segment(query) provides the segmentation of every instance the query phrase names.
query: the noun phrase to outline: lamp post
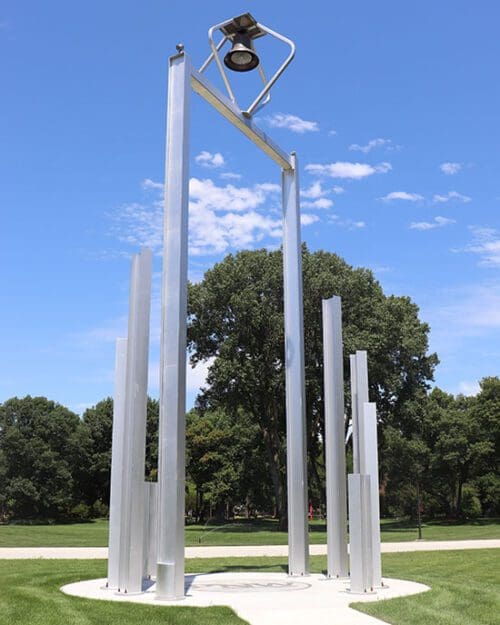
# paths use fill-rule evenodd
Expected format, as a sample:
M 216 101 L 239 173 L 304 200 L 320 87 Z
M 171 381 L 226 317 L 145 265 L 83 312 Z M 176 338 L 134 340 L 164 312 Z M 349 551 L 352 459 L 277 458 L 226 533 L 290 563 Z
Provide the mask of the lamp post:
M 252 121 L 252 115 L 269 102 L 271 89 L 293 58 L 296 48 L 291 40 L 259 23 L 248 13 L 215 25 L 208 31 L 211 53 L 199 71 L 195 70 L 182 45 L 177 47 L 178 53 L 170 58 L 166 156 L 160 381 L 160 425 L 158 486 L 159 500 L 158 566 L 156 591 L 159 598 L 171 600 L 184 597 L 185 418 L 187 285 L 189 165 L 188 157 L 190 90 L 195 91 L 282 168 L 283 204 L 283 232 L 286 400 L 289 545 L 289 575 L 308 575 L 307 476 L 305 421 L 305 394 L 301 249 L 298 170 L 297 157 L 282 150 Z M 243 110 L 239 106 L 224 67 L 243 73 L 257 68 L 263 83 L 262 89 L 247 109 Z M 267 81 L 253 42 L 262 36 L 272 36 L 289 46 L 289 53 L 275 74 Z M 224 95 L 214 87 L 203 74 L 212 61 L 216 62 L 228 94 Z M 222 61 L 218 54 L 228 41 L 232 48 Z M 213 37 L 217 31 L 223 35 L 217 45 Z

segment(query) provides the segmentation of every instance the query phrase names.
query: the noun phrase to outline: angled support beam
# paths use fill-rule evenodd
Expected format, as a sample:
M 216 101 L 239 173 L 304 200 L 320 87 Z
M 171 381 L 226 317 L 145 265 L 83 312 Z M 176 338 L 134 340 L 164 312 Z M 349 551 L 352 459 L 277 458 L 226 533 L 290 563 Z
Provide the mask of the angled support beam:
M 207 79 L 197 71 L 193 70 L 191 77 L 192 89 L 202 97 L 244 134 L 283 169 L 291 169 L 293 166 L 291 157 L 278 146 L 257 126 L 253 123 L 249 117 L 244 116 L 236 104 L 211 85 Z

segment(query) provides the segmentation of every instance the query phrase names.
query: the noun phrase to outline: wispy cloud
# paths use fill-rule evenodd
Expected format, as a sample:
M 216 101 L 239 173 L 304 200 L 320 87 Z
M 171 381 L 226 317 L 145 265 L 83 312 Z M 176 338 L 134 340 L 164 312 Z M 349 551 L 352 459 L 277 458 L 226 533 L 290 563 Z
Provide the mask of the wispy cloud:
M 305 208 L 320 209 L 328 209 L 332 207 L 334 203 L 331 199 L 322 197 L 324 198 L 320 198 L 310 201 L 304 201 L 300 204 Z
M 480 391 L 480 386 L 478 381 L 461 381 L 458 386 L 457 393 L 467 396 L 473 396 L 477 395 Z
M 366 227 L 366 222 L 360 220 L 346 219 L 341 218 L 337 215 L 331 215 L 328 222 L 338 227 L 342 227 L 351 230 L 355 230 L 362 229 Z
M 321 181 L 315 181 L 307 189 L 302 189 L 300 193 L 302 197 L 310 199 L 315 199 L 324 197 L 328 195 L 328 191 L 322 187 Z
M 300 218 L 301 220 L 301 225 L 306 226 L 310 225 L 319 221 L 319 217 L 317 215 L 305 213 L 302 213 Z
M 480 258 L 480 266 L 500 268 L 500 232 L 492 228 L 478 227 L 472 227 L 473 238 L 471 242 L 463 251 L 477 254 Z
M 423 222 L 412 222 L 409 227 L 411 229 L 425 231 L 443 227 L 456 223 L 455 219 L 452 219 L 440 216 L 437 216 L 430 222 L 421 221 Z
M 367 144 L 363 145 L 357 144 L 353 144 L 349 145 L 349 150 L 354 151 L 358 151 L 366 154 L 367 153 L 376 148 L 383 147 L 389 147 L 392 143 L 391 139 L 378 138 L 374 138 L 376 139 L 369 140 Z
M 164 187 L 163 183 L 157 182 L 152 180 L 148 178 L 145 178 L 142 183 L 142 187 L 145 189 L 155 189 L 162 190 L 162 192 Z
M 380 199 L 384 201 L 389 201 L 400 200 L 414 202 L 420 201 L 424 199 L 422 195 L 416 193 L 412 193 L 404 191 L 393 191 L 382 197 Z
M 264 120 L 269 126 L 277 128 L 284 128 L 296 133 L 301 134 L 308 132 L 316 132 L 320 130 L 317 122 L 305 120 L 295 115 L 280 113 L 276 113 L 270 116 L 264 117 Z
M 225 166 L 225 160 L 222 154 L 218 152 L 216 153 L 211 153 L 207 151 L 202 151 L 195 157 L 195 161 L 199 164 L 205 167 L 215 168 L 219 168 Z
M 345 190 L 342 186 L 336 185 L 332 187 L 332 192 L 335 194 L 342 194 L 346 191 Z
M 445 162 L 439 165 L 439 167 L 442 172 L 447 175 L 454 175 L 458 173 L 462 168 L 463 167 L 462 163 L 454 162 Z
M 387 173 L 393 169 L 390 163 L 384 162 L 373 166 L 369 164 L 363 163 L 344 162 L 338 161 L 338 162 L 327 164 L 309 164 L 305 166 L 306 171 L 316 175 L 323 175 L 340 179 L 361 179 L 377 173 Z
M 448 202 L 454 200 L 465 203 L 469 202 L 473 199 L 470 197 L 455 191 L 451 191 L 445 194 L 435 194 L 433 197 L 433 201 L 439 203 L 443 203 Z
M 233 180 L 240 180 L 242 177 L 242 175 L 237 173 L 231 172 L 224 172 L 220 174 L 220 178 L 224 179 Z

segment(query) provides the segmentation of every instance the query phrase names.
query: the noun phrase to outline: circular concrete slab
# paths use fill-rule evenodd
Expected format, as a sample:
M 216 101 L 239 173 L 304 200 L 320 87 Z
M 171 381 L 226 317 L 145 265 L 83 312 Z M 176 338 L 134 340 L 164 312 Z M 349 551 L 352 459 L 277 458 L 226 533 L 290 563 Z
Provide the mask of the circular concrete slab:
M 349 604 L 355 601 L 373 601 L 415 594 L 429 590 L 427 586 L 418 583 L 393 579 L 384 579 L 385 587 L 372 594 L 364 595 L 354 595 L 349 593 L 349 580 L 327 580 L 323 575 L 312 575 L 301 578 L 290 577 L 283 573 L 230 573 L 185 575 L 186 598 L 178 601 L 160 601 L 156 599 L 154 582 L 145 583 L 142 594 L 127 596 L 105 588 L 105 579 L 89 580 L 66 585 L 61 588 L 64 593 L 84 598 L 165 606 L 171 605 L 205 607 L 214 606 L 228 606 L 252 625 L 302 625 L 309 622 L 319 625 L 367 625 L 382 624 L 379 620 L 349 608 Z

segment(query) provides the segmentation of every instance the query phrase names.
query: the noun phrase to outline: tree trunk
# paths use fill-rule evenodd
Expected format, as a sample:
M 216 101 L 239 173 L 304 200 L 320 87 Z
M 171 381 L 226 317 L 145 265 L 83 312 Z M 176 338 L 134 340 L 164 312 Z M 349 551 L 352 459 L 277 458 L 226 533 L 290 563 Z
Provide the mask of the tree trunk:
M 275 498 L 278 517 L 278 529 L 281 531 L 287 531 L 287 512 L 286 489 L 283 484 L 280 470 L 279 453 L 275 441 L 272 441 L 268 430 L 263 430 L 263 434 L 267 458 L 268 458 L 269 468 L 274 491 Z

